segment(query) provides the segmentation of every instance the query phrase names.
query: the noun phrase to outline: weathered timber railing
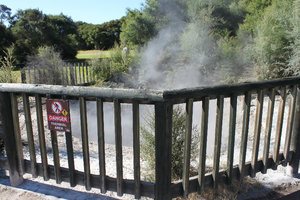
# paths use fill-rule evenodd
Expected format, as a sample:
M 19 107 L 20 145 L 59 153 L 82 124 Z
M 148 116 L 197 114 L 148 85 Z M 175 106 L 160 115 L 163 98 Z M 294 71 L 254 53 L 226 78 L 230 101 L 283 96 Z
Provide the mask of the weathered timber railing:
M 1 160 L 0 167 L 9 170 L 11 185 L 16 185 L 22 182 L 22 173 L 31 173 L 34 177 L 43 176 L 45 180 L 54 179 L 59 183 L 63 181 L 68 181 L 72 187 L 78 184 L 85 185 L 86 189 L 95 188 L 100 188 L 103 193 L 107 191 L 116 191 L 120 197 L 125 193 L 134 194 L 136 199 L 142 196 L 152 197 L 156 199 L 171 199 L 172 197 L 185 196 L 193 192 L 201 192 L 208 187 L 217 188 L 218 184 L 229 183 L 234 179 L 240 179 L 247 175 L 254 176 L 258 172 L 266 173 L 267 169 L 271 168 L 275 169 L 280 164 L 284 165 L 288 164 L 293 167 L 294 174 L 298 173 L 300 153 L 300 94 L 299 89 L 300 77 L 294 77 L 285 79 L 262 82 L 178 90 L 160 91 L 121 89 L 110 89 L 89 87 L 40 85 L 22 84 L 0 84 L 0 101 L 7 158 Z M 47 97 L 79 100 L 80 104 L 82 147 L 84 166 L 84 172 L 75 170 L 74 163 L 72 137 L 71 133 L 66 133 L 66 144 L 69 167 L 65 168 L 60 167 L 57 145 L 56 131 L 51 131 L 54 166 L 48 164 L 45 143 L 45 136 L 43 128 L 42 99 Z M 142 104 L 154 105 L 155 119 L 155 183 L 141 181 L 140 162 L 140 116 L 139 107 Z M 172 142 L 172 119 L 173 107 L 178 104 L 186 104 L 186 125 L 184 151 L 183 169 L 182 180 L 171 182 Z M 134 175 L 134 180 L 127 180 L 123 178 L 121 107 L 123 103 L 132 104 Z M 116 164 L 116 178 L 108 177 L 105 170 L 104 121 L 103 102 L 113 102 L 115 134 Z M 99 175 L 91 174 L 90 168 L 86 110 L 86 101 L 95 101 L 97 110 L 97 126 L 99 157 Z M 194 104 L 199 102 L 201 106 L 201 131 L 198 146 L 199 156 L 197 176 L 191 177 L 191 151 Z M 26 123 L 30 160 L 24 160 L 17 118 L 17 100 L 20 96 L 22 98 Z M 211 101 L 216 101 L 213 159 L 212 171 L 207 172 L 207 140 L 209 133 L 208 126 L 210 122 L 210 105 Z M 32 131 L 28 97 L 35 97 L 37 113 L 41 163 L 37 163 Z M 254 107 L 256 112 L 254 123 L 254 129 L 251 148 L 249 148 L 249 134 L 251 117 L 250 112 Z M 226 144 L 226 167 L 220 167 L 221 144 Z M 226 141 L 222 138 L 225 120 L 229 120 L 228 135 Z M 240 113 L 242 119 L 241 130 L 236 129 Z M 225 102 L 229 102 L 229 113 L 224 112 Z M 239 151 L 236 150 L 236 138 L 240 138 Z M 234 164 L 234 157 L 239 157 L 238 164 Z M 246 159 L 247 153 L 251 155 L 250 162 Z M 239 113 L 238 109 L 239 102 L 243 105 Z M 267 101 L 268 107 L 266 111 L 263 106 Z M 257 106 L 250 106 L 255 99 Z M 266 121 L 262 117 L 264 112 L 266 112 Z M 285 136 L 282 127 L 286 127 Z M 277 118 L 273 118 L 276 112 L 277 110 Z M 271 146 L 271 138 L 275 139 Z M 258 157 L 260 151 L 263 157 Z M 284 113 L 289 113 L 285 118 Z M 264 141 L 262 146 L 261 137 Z M 287 106 L 289 110 L 285 112 Z
M 49 84 L 51 83 L 57 85 L 73 85 L 71 86 L 80 85 L 87 85 L 92 84 L 95 80 L 94 71 L 94 67 L 86 63 L 69 63 L 62 66 L 58 67 L 54 69 L 50 67 L 48 68 L 44 66 L 40 66 L 28 68 L 24 68 L 21 72 L 21 77 L 22 83 L 37 84 Z

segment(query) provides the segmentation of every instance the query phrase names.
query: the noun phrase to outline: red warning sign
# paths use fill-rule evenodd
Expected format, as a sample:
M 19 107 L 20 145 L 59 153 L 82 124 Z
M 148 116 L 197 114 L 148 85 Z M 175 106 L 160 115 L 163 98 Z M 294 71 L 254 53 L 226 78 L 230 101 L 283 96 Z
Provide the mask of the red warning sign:
M 46 102 L 47 112 L 48 124 L 49 130 L 61 131 L 66 132 L 70 132 L 71 130 L 70 115 L 69 106 L 69 102 L 65 100 L 49 99 L 47 99 Z

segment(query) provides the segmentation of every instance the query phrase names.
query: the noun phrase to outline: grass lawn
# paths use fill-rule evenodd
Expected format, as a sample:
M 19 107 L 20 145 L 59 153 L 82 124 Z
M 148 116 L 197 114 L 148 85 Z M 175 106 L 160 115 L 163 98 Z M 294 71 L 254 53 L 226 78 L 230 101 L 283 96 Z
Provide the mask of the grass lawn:
M 105 51 L 101 50 L 83 50 L 85 51 L 81 50 L 83 51 L 78 51 L 77 55 L 76 56 L 77 59 L 87 59 L 102 58 L 106 58 L 110 56 L 110 52 L 109 50 Z

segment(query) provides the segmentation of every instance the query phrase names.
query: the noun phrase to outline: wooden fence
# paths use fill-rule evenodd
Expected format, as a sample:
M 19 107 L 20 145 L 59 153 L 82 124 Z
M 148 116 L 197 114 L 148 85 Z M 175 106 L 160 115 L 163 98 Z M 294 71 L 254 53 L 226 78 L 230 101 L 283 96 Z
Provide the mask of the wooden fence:
M 22 83 L 37 84 L 45 84 L 68 85 L 73 85 L 71 86 L 80 85 L 89 85 L 95 82 L 94 68 L 87 63 L 69 63 L 60 67 L 54 68 L 42 66 L 33 67 L 29 68 L 23 68 L 21 73 L 21 77 Z
M 193 192 L 201 192 L 208 187 L 217 188 L 218 184 L 229 183 L 234 179 L 240 179 L 245 176 L 254 176 L 258 172 L 265 173 L 267 169 L 288 164 L 292 166 L 295 174 L 298 174 L 300 139 L 300 98 L 299 91 L 300 77 L 295 77 L 279 80 L 201 88 L 161 91 L 122 89 L 108 89 L 92 87 L 38 85 L 24 84 L 0 84 L 0 101 L 7 158 L 1 160 L 0 167 L 9 170 L 11 185 L 17 185 L 23 182 L 23 173 L 31 173 L 34 177 L 43 176 L 45 180 L 55 179 L 57 183 L 68 181 L 71 186 L 79 185 L 85 185 L 86 189 L 99 188 L 103 194 L 108 191 L 116 191 L 119 196 L 125 194 L 133 194 L 137 199 L 143 196 L 164 200 L 180 196 L 186 197 Z M 80 103 L 81 130 L 84 167 L 84 172 L 75 170 L 73 152 L 72 137 L 71 133 L 65 133 L 69 168 L 60 168 L 57 143 L 57 136 L 55 131 L 51 131 L 54 165 L 48 165 L 47 158 L 43 120 L 42 99 L 49 98 L 78 99 Z M 141 181 L 140 144 L 140 105 L 154 105 L 155 119 L 155 183 Z M 171 182 L 172 142 L 172 119 L 173 107 L 177 104 L 186 104 L 186 124 L 182 180 Z M 123 103 L 132 104 L 134 175 L 134 180 L 128 180 L 123 178 L 121 107 Z M 116 166 L 116 178 L 109 177 L 106 173 L 104 138 L 104 117 L 103 102 L 113 102 L 115 134 Z M 89 142 L 87 130 L 86 101 L 95 101 L 97 109 L 97 126 L 99 157 L 99 174 L 91 174 L 90 169 Z M 201 102 L 201 127 L 200 140 L 198 145 L 199 155 L 198 172 L 197 176 L 190 177 L 191 159 L 191 150 L 193 119 L 193 107 L 197 102 Z M 217 101 L 213 163 L 212 172 L 206 172 L 207 143 L 209 118 L 209 105 L 212 100 Z M 22 149 L 17 110 L 17 99 L 23 102 L 30 156 L 30 160 L 24 159 Z M 38 133 L 41 157 L 41 163 L 37 163 L 32 131 L 32 126 L 28 97 L 34 97 L 37 114 Z M 255 128 L 253 136 L 253 145 L 251 153 L 251 161 L 246 162 L 246 155 L 249 150 L 247 143 L 249 139 L 249 127 L 251 104 L 252 100 L 256 100 Z M 243 98 L 243 107 L 241 111 L 243 118 L 241 134 L 236 129 L 238 99 Z M 224 170 L 220 168 L 220 150 L 223 143 L 227 144 L 227 164 Z M 229 119 L 228 141 L 222 141 L 222 132 L 224 119 Z M 287 102 L 289 108 L 286 123 L 286 131 L 285 138 L 282 138 L 283 120 Z M 235 151 L 235 141 L 237 133 L 241 135 L 240 152 Z M 276 123 L 276 131 L 272 132 L 273 117 L 275 107 L 278 112 Z M 224 100 L 229 100 L 230 112 L 224 117 Z M 270 137 L 275 134 L 274 148 L 270 150 Z M 234 166 L 234 156 L 239 153 L 239 163 Z M 266 121 L 262 120 L 263 112 L 268 112 Z M 264 138 L 264 145 L 260 148 L 260 137 Z M 268 103 L 268 110 L 263 110 L 263 103 Z M 262 148 L 262 158 L 257 157 Z M 264 133 L 262 129 L 262 123 L 265 123 Z

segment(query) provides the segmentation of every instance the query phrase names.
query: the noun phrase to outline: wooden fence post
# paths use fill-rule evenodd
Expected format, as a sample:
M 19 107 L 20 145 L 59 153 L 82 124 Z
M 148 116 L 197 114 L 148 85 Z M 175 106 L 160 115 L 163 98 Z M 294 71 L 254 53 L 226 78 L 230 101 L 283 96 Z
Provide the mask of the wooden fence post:
M 298 172 L 300 156 L 300 95 L 299 86 L 296 99 L 297 98 L 296 102 L 296 106 L 293 130 L 292 138 L 291 151 L 293 151 L 294 152 L 292 158 L 292 160 L 290 164 L 292 168 L 292 172 L 294 177 L 296 177 L 298 176 Z
M 156 103 L 155 106 L 155 154 L 156 164 L 155 173 L 156 177 L 155 186 L 155 200 L 171 200 L 171 171 L 172 137 L 172 120 L 173 106 L 167 102 L 162 103 Z
M 12 109 L 11 102 L 11 98 L 9 93 L 0 93 L 0 106 L 1 118 L 4 135 L 4 140 L 5 148 L 9 165 L 9 172 L 10 182 L 12 186 L 16 186 L 22 183 L 23 181 L 23 177 L 21 174 L 20 169 L 18 165 L 19 164 L 16 144 L 14 127 L 13 122 Z
M 23 68 L 21 71 L 21 79 L 22 83 L 26 83 L 26 72 Z

